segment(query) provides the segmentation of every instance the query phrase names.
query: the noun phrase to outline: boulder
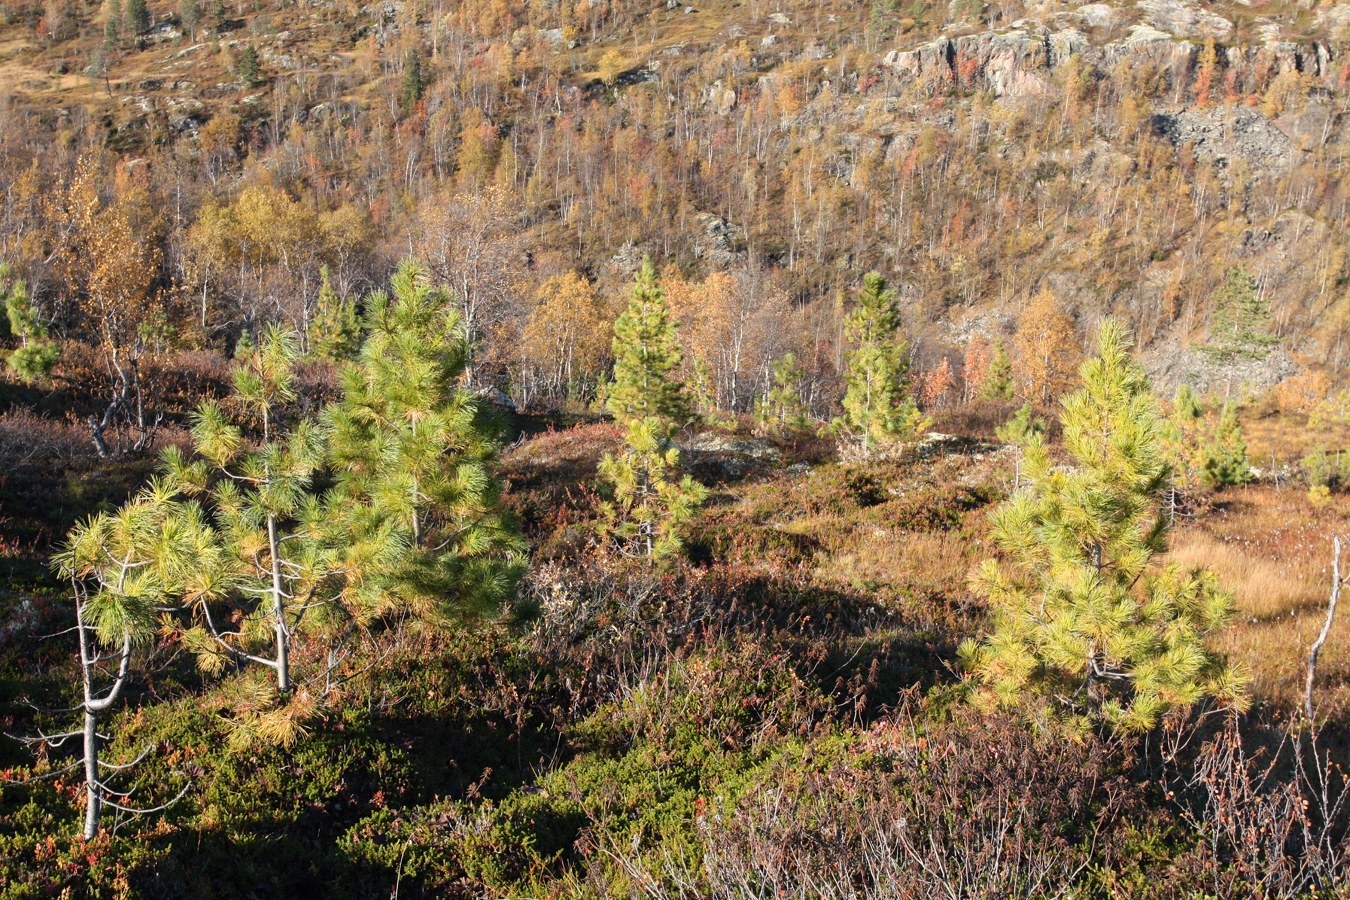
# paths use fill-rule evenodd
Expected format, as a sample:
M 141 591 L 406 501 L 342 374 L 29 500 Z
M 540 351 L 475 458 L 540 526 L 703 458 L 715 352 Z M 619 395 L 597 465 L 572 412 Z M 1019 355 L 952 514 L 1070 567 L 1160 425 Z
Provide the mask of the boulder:
M 1120 20 L 1118 11 L 1113 7 L 1104 3 L 1092 3 L 1078 8 L 1075 12 L 1080 20 L 1090 28 L 1109 28 L 1117 24 Z
M 1177 0 L 1140 0 L 1136 5 L 1149 24 L 1175 37 L 1190 39 L 1223 38 L 1232 33 L 1232 23 L 1218 15 L 1195 5 Z

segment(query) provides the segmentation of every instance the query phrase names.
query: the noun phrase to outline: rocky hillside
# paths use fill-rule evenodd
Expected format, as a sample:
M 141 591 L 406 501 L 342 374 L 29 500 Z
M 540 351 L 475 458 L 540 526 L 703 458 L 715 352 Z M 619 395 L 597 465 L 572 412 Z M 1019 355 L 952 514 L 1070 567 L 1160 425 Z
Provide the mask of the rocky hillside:
M 158 248 L 156 284 L 179 298 L 177 316 L 197 319 L 195 341 L 228 343 L 261 318 L 306 322 L 321 264 L 329 266 L 340 294 L 357 293 L 408 251 L 455 267 L 448 234 L 479 233 L 497 249 L 471 268 L 484 289 L 485 370 L 515 392 L 538 349 L 493 337 L 526 332 L 540 284 L 575 268 L 611 300 L 645 251 L 699 287 L 710 274 L 729 272 L 750 302 L 746 367 L 765 378 L 772 356 L 795 348 L 826 396 L 832 389 L 842 314 L 834 298 L 875 267 L 901 285 L 920 369 L 954 358 L 972 334 L 1009 335 L 1031 296 L 1049 290 L 1082 335 L 1105 313 L 1126 318 L 1166 384 L 1188 379 L 1203 388 L 1220 377 L 1193 348 L 1207 339 L 1216 288 L 1229 268 L 1246 267 L 1271 305 L 1281 349 L 1245 376 L 1257 390 L 1307 366 L 1339 373 L 1350 316 L 1346 155 L 1350 142 L 1350 5 L 1142 0 L 1138 3 L 1042 4 L 724 0 L 695 5 L 609 0 L 577 4 L 424 2 L 151 3 L 140 34 L 118 0 L 7 1 L 0 30 L 0 254 L 38 287 L 38 301 L 59 328 L 80 329 L 66 313 L 79 291 L 51 265 L 64 236 L 59 215 L 42 195 L 72 180 L 81 155 L 125 176 L 104 194 L 142 192 L 142 236 Z M 192 231 L 203 207 L 228 207 L 253 186 L 279 191 L 314 215 L 349 214 L 355 230 L 346 244 L 231 255 Z M 439 212 L 494 191 L 481 232 Z M 723 404 L 748 409 L 749 391 Z

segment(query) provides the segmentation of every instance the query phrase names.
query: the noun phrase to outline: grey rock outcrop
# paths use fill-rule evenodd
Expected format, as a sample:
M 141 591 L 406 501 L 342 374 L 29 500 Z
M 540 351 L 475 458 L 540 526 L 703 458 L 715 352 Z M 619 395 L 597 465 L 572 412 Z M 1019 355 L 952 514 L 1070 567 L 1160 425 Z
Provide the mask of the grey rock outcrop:
M 1230 38 L 1234 27 L 1227 19 L 1183 0 L 1140 0 L 1136 8 L 1143 20 L 1131 25 L 1126 35 L 1105 43 L 1094 43 L 1086 32 L 1068 24 L 1042 25 L 1023 20 L 1011 31 L 991 31 L 936 39 L 908 49 L 893 49 L 883 55 L 882 63 L 903 79 L 989 91 L 998 96 L 1014 98 L 1046 94 L 1054 71 L 1075 56 L 1099 70 L 1109 71 L 1120 65 L 1157 70 L 1171 85 L 1193 71 L 1205 40 Z M 1340 69 L 1337 49 L 1320 43 L 1297 43 L 1272 39 L 1250 46 L 1225 50 L 1225 61 L 1229 66 L 1268 65 L 1275 74 L 1295 70 L 1313 78 L 1335 79 Z M 1089 4 L 1068 15 L 1055 16 L 1058 23 L 1075 22 L 1088 29 L 1114 28 L 1122 23 L 1119 10 L 1102 4 Z M 1278 38 L 1277 28 L 1266 33 L 1268 38 Z
M 1154 117 L 1154 126 L 1176 144 L 1190 144 L 1197 159 L 1227 164 L 1232 158 L 1242 158 L 1266 168 L 1287 168 L 1295 151 L 1288 136 L 1255 110 L 1244 107 L 1207 109 L 1185 109 L 1173 115 L 1162 114 Z

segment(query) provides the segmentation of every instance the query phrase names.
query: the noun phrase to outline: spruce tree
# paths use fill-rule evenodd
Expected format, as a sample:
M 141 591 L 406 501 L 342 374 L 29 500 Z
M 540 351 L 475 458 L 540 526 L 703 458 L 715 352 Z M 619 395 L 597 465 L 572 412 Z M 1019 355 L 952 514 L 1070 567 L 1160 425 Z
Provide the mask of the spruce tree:
M 1012 400 L 1014 395 L 1014 384 L 1012 363 L 1002 340 L 995 340 L 994 351 L 987 377 L 981 386 L 980 395 L 983 399 Z
M 810 426 L 810 418 L 806 407 L 801 398 L 801 384 L 803 373 L 794 354 L 789 352 L 772 365 L 772 386 L 756 404 L 756 419 L 761 427 L 776 432 L 790 432 L 807 430 Z
M 1231 394 L 1232 366 L 1240 360 L 1260 360 L 1268 356 L 1279 340 L 1269 332 L 1271 314 L 1268 300 L 1258 291 L 1256 279 L 1241 267 L 1228 270 L 1221 286 L 1212 299 L 1214 306 L 1210 327 L 1210 341 L 1200 349 L 1228 370 L 1228 393 Z
M 1167 521 L 1160 504 L 1171 473 L 1162 444 L 1164 422 L 1144 373 L 1130 359 L 1130 344 L 1121 325 L 1107 321 L 1099 332 L 1097 357 L 1083 364 L 1081 389 L 1064 400 L 1061 421 L 1072 467 L 1056 466 L 1038 438 L 1026 447 L 1026 486 L 993 513 L 993 536 L 1001 557 L 984 561 L 973 578 L 973 586 L 990 604 L 993 631 L 981 641 L 966 641 L 960 653 L 979 686 L 980 701 L 1013 708 L 1039 697 L 1080 728 L 1095 722 L 1134 731 L 1150 729 L 1168 710 L 1184 708 L 1209 695 L 1239 706 L 1243 701 L 1241 680 L 1206 640 L 1227 623 L 1233 603 L 1208 571 L 1154 563 L 1166 549 Z
M 399 106 L 402 113 L 405 117 L 411 114 L 417 107 L 425 92 L 425 79 L 421 57 L 416 48 L 409 48 L 405 56 L 404 72 L 399 94 Z
M 319 358 L 332 361 L 343 361 L 351 358 L 359 348 L 360 338 L 360 324 L 355 302 L 342 299 L 333 288 L 328 268 L 324 265 L 321 269 L 321 282 L 313 315 L 308 327 L 308 343 L 310 354 Z
M 871 272 L 865 276 L 856 307 L 846 320 L 846 338 L 853 346 L 847 357 L 847 388 L 843 403 L 845 414 L 837 424 L 844 430 L 860 437 L 865 452 L 877 445 L 910 438 L 925 427 L 924 419 L 907 391 L 908 347 L 899 337 L 900 321 L 896 295 L 879 273 Z
M 334 495 L 344 523 L 342 545 L 354 557 L 380 556 L 391 543 L 408 548 L 400 561 L 380 578 L 366 579 L 360 590 L 366 617 L 407 609 L 433 624 L 444 624 L 500 609 L 510 598 L 522 569 L 523 542 L 501 507 L 501 483 L 493 471 L 499 429 L 483 400 L 459 386 L 470 355 L 466 328 L 448 293 L 431 287 L 421 267 L 405 261 L 392 280 L 393 298 L 379 292 L 367 299 L 366 338 L 357 361 L 342 373 L 342 398 L 327 411 L 333 467 L 339 482 Z
M 126 7 L 126 22 L 133 35 L 141 35 L 148 31 L 150 26 L 150 19 L 146 0 L 127 0 Z
M 12 271 L 7 264 L 0 263 L 0 296 L 6 311 L 10 332 L 20 340 L 20 346 L 6 356 L 6 362 L 11 372 L 24 382 L 41 381 L 49 376 L 60 355 L 60 346 L 48 339 L 48 330 L 37 318 L 24 281 L 12 279 Z
M 622 424 L 655 416 L 681 425 L 690 418 L 689 404 L 682 383 L 674 376 L 683 360 L 676 339 L 676 326 L 650 259 L 645 257 L 636 276 L 629 304 L 614 325 L 613 351 L 615 359 L 613 378 L 607 389 L 607 409 Z

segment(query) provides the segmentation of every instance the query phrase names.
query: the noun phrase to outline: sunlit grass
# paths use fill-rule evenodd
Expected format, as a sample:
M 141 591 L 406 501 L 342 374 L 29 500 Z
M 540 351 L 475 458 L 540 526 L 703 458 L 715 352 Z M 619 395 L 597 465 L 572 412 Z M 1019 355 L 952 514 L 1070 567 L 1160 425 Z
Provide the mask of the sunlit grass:
M 1171 557 L 1184 565 L 1210 568 L 1236 597 L 1234 624 L 1219 638 L 1219 645 L 1250 672 L 1255 699 L 1284 711 L 1295 708 L 1301 701 L 1308 649 L 1324 621 L 1331 580 L 1332 535 L 1346 526 L 1347 499 L 1338 496 L 1325 508 L 1312 505 L 1300 487 L 1281 488 L 1262 486 L 1227 492 L 1215 508 L 1173 534 Z M 1323 715 L 1350 709 L 1350 607 L 1341 607 L 1319 662 L 1316 701 Z

